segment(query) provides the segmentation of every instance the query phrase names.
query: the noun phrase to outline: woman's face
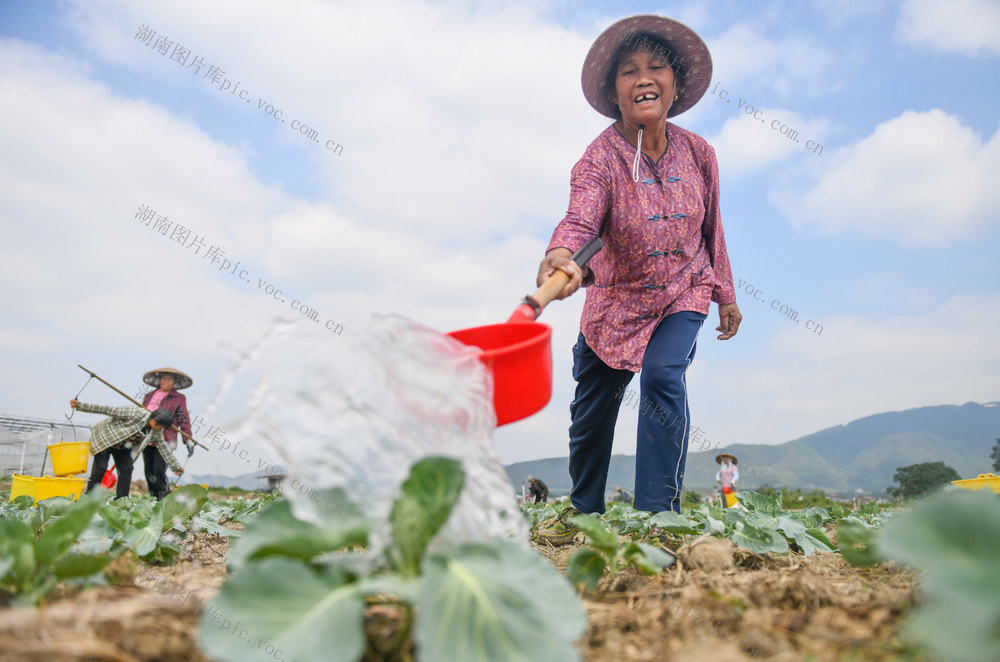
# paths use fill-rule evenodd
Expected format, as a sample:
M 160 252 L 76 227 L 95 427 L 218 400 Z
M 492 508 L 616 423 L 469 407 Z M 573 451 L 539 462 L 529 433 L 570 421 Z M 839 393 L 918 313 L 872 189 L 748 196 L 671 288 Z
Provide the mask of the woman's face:
M 626 123 L 634 126 L 642 124 L 648 127 L 665 122 L 667 114 L 673 102 L 676 91 L 676 82 L 674 73 L 665 55 L 654 50 L 643 49 L 635 51 L 623 53 L 619 60 L 615 81 L 615 95 L 612 99 L 618 106 Z
M 159 385 L 159 390 L 166 392 L 173 390 L 175 385 L 175 377 L 171 374 L 164 374 L 160 376 Z

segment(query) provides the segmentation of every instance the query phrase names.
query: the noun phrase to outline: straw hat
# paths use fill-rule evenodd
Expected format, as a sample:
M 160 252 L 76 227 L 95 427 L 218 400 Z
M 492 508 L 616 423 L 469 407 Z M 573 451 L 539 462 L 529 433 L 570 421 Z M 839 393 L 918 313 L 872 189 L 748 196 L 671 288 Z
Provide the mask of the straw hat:
M 719 453 L 715 458 L 716 463 L 721 464 L 724 458 L 729 458 L 730 462 L 734 465 L 738 465 L 738 459 L 734 456 L 728 453 Z
M 143 382 L 150 386 L 159 387 L 159 379 L 162 374 L 172 374 L 175 379 L 175 389 L 179 390 L 189 388 L 193 383 L 193 379 L 189 376 L 176 368 L 167 367 L 147 372 L 143 377 Z
M 703 40 L 690 28 L 675 20 L 655 15 L 636 15 L 618 21 L 601 33 L 591 47 L 585 59 L 582 74 L 582 85 L 584 94 L 589 103 L 599 112 L 608 117 L 614 118 L 615 105 L 608 97 L 605 82 L 621 45 L 627 42 L 641 49 L 644 42 L 642 35 L 648 34 L 660 38 L 668 44 L 676 57 L 675 72 L 683 84 L 678 91 L 678 99 L 674 101 L 667 114 L 668 118 L 673 117 L 691 108 L 703 96 L 711 81 L 712 63 L 709 51 Z

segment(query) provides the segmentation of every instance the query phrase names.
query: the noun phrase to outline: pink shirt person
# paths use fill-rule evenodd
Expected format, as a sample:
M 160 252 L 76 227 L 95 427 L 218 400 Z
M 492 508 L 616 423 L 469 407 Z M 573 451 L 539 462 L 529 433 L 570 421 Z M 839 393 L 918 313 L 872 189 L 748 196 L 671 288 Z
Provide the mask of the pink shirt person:
M 723 460 L 723 466 L 716 475 L 716 480 L 722 483 L 723 488 L 732 488 L 739 477 L 738 466 L 730 464 L 728 458 Z

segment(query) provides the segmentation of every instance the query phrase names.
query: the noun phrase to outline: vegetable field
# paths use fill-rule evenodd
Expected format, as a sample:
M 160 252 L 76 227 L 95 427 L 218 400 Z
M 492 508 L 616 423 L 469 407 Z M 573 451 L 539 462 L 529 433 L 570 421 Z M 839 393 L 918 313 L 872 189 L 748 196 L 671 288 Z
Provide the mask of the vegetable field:
M 47 500 L 34 507 L 25 497 L 0 503 L 0 660 L 149 660 L 402 661 L 547 660 L 628 661 L 693 660 L 886 660 L 991 662 L 1000 650 L 1000 591 L 996 570 L 1000 540 L 1000 500 L 991 494 L 956 491 L 937 495 L 902 511 L 881 511 L 870 505 L 854 512 L 838 507 L 785 510 L 780 495 L 741 494 L 742 507 L 724 510 L 705 504 L 684 513 L 647 514 L 616 503 L 602 517 L 578 516 L 578 539 L 565 547 L 500 540 L 454 546 L 437 536 L 466 485 L 466 476 L 455 460 L 430 458 L 414 464 L 386 522 L 373 522 L 340 490 L 325 491 L 312 512 L 298 512 L 282 497 L 224 499 L 193 485 L 179 489 L 160 504 L 146 495 L 122 499 Z M 521 513 L 533 526 L 558 512 L 553 506 L 524 506 Z M 664 539 L 650 545 L 650 527 L 657 527 Z

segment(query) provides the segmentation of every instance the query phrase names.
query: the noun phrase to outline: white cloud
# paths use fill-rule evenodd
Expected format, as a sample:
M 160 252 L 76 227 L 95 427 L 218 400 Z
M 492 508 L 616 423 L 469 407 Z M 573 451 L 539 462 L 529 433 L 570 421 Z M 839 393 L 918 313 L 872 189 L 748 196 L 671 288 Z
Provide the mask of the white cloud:
M 856 315 L 819 315 L 820 332 L 805 329 L 806 315 L 800 316 L 800 324 L 785 320 L 778 332 L 756 341 L 746 334 L 724 342 L 715 340 L 716 315 L 714 309 L 705 324 L 687 380 L 693 424 L 703 428 L 712 446 L 737 443 L 766 444 L 780 443 L 873 414 L 924 406 L 997 400 L 995 376 L 1000 369 L 1000 350 L 993 333 L 1000 323 L 1000 296 L 969 296 L 959 294 L 922 313 L 894 315 L 880 319 Z M 560 442 L 552 456 L 565 455 L 568 441 L 568 404 L 572 396 L 573 381 L 556 372 L 556 392 L 545 416 L 497 432 L 498 444 L 503 461 L 532 455 L 533 440 L 542 439 Z M 623 406 L 616 431 L 614 453 L 634 454 L 637 413 Z M 763 322 L 753 308 L 744 311 L 746 329 Z M 555 356 L 569 351 L 557 341 L 554 345 Z M 638 389 L 636 381 L 629 388 Z
M 870 16 L 880 11 L 887 4 L 885 0 L 815 0 L 813 4 L 816 11 L 822 14 L 835 25 L 839 27 L 850 21 L 861 17 Z
M 823 41 L 804 34 L 794 33 L 775 39 L 766 35 L 762 26 L 739 22 L 711 41 L 713 64 L 713 79 L 730 88 L 736 94 L 752 97 L 751 102 L 762 104 L 770 102 L 761 93 L 772 92 L 787 100 L 803 96 L 817 97 L 838 91 L 843 75 L 831 75 L 846 66 L 844 53 L 835 54 Z
M 1000 55 L 1000 4 L 994 0 L 953 0 L 949 2 L 941 2 L 934 0 L 904 0 L 896 28 L 896 38 L 915 47 L 927 47 L 946 52 L 971 56 Z
M 938 298 L 937 293 L 929 290 L 923 282 L 916 282 L 905 272 L 885 270 L 872 272 L 859 277 L 851 284 L 850 289 L 852 298 L 870 305 L 876 305 L 884 308 L 891 307 L 895 310 L 908 309 L 925 309 L 933 305 Z
M 540 231 L 538 217 L 554 226 L 564 210 L 569 168 L 606 123 L 588 106 L 580 90 L 579 73 L 590 39 L 544 21 L 528 4 L 470 6 L 416 2 L 344 3 L 307 2 L 279 9 L 269 3 L 109 3 L 99 11 L 88 4 L 77 4 L 74 22 L 79 39 L 117 64 L 151 63 L 153 77 L 172 75 L 169 63 L 132 38 L 141 23 L 184 44 L 241 80 L 255 99 L 262 96 L 281 106 L 288 118 L 304 118 L 324 136 L 332 136 L 345 147 L 342 155 L 334 159 L 275 121 L 272 139 L 287 145 L 304 144 L 303 152 L 324 181 L 338 208 L 370 224 L 409 229 L 437 240 L 465 246 L 503 234 Z M 209 83 L 189 77 L 192 99 L 204 96 Z M 247 35 L 267 35 L 267 48 Z M 96 36 L 119 43 L 92 44 Z M 108 23 L 117 26 L 112 32 L 96 26 Z M 234 104 L 233 113 L 251 112 Z
M 908 243 L 944 243 L 981 236 L 995 226 L 996 210 L 1000 204 L 1000 191 L 995 184 L 995 173 L 1000 171 L 1000 131 L 986 140 L 955 116 L 937 109 L 926 112 L 909 111 L 876 127 L 870 136 L 850 146 L 823 155 L 823 163 L 812 167 L 815 184 L 801 192 L 784 189 L 772 195 L 772 199 L 799 226 L 815 228 L 824 233 L 850 231 L 893 238 Z
M 718 135 L 705 138 L 715 147 L 722 176 L 742 176 L 755 172 L 799 154 L 814 158 L 818 157 L 815 152 L 804 148 L 810 140 L 820 144 L 829 133 L 829 122 L 824 119 L 811 119 L 789 110 L 764 108 L 760 109 L 759 120 L 740 111 L 741 116 L 726 121 Z M 794 138 L 787 130 L 783 136 L 781 130 L 784 125 L 795 131 Z M 818 150 L 821 157 L 823 150 Z
M 346 327 L 344 333 L 363 333 L 368 312 L 399 312 L 443 331 L 503 321 L 531 285 L 548 235 L 567 207 L 569 169 L 607 121 L 589 109 L 579 88 L 579 65 L 598 27 L 585 36 L 545 21 L 528 5 L 470 7 L 452 3 L 386 2 L 376 4 L 225 2 L 133 2 L 78 3 L 70 19 L 85 52 L 104 59 L 93 63 L 7 38 L 0 45 L 0 216 L 5 232 L 0 252 L 0 278 L 16 286 L 0 292 L 6 323 L 0 354 L 9 378 L 1 394 L 10 413 L 56 417 L 83 380 L 78 361 L 123 386 L 157 364 L 173 364 L 195 375 L 197 387 L 188 392 L 194 409 L 204 406 L 227 363 L 281 317 L 294 319 L 297 313 L 256 289 L 260 277 Z M 707 330 L 691 380 L 693 407 L 712 437 L 775 442 L 872 411 L 823 402 L 788 417 L 788 397 L 798 397 L 800 372 L 782 373 L 776 356 L 773 365 L 732 363 L 740 345 L 726 342 L 724 359 L 713 363 L 714 334 Z M 825 46 L 791 38 L 768 39 L 760 29 L 731 28 L 713 51 L 722 66 L 716 77 L 737 96 L 759 89 L 784 94 L 816 94 L 831 66 Z M 498 448 L 505 461 L 564 453 L 573 383 L 569 368 L 583 294 L 547 309 L 543 320 L 553 326 L 554 396 L 546 411 L 497 434 Z M 132 39 L 138 25 L 148 24 L 237 75 L 243 84 L 345 145 L 344 155 L 332 158 L 272 120 L 253 122 L 255 111 L 227 99 Z M 768 106 L 766 128 L 735 116 L 717 134 L 722 166 L 748 173 L 795 155 L 768 123 L 779 117 L 806 138 L 821 139 L 825 123 Z M 225 250 L 254 280 L 248 284 L 132 219 L 139 204 L 147 204 Z M 944 177 L 985 179 L 989 146 L 960 124 L 944 136 L 968 138 L 961 146 L 938 138 L 922 162 L 933 165 L 944 147 Z M 308 199 L 265 181 L 259 172 L 272 165 L 324 182 L 318 194 Z M 634 413 L 623 415 L 615 452 L 634 452 Z M 826 399 L 851 390 L 856 374 L 840 375 L 823 392 Z M 849 169 L 831 149 L 815 160 L 842 178 Z M 765 400 L 727 389 L 759 379 L 767 386 Z M 141 96 L 165 85 L 174 93 L 168 109 Z M 806 356 L 832 336 L 836 320 L 827 320 L 827 331 L 793 356 Z M 206 474 L 214 456 L 198 454 L 188 470 Z M 707 98 L 681 125 L 712 110 Z M 86 394 L 107 402 L 116 396 L 90 388 Z M 754 92 L 751 103 L 766 103 L 768 94 Z M 962 162 L 969 155 L 980 159 L 975 168 Z
M 6 232 L 0 252 L 0 277 L 19 287 L 6 289 L 0 299 L 10 315 L 0 345 L 7 356 L 38 357 L 46 350 L 68 351 L 81 343 L 141 348 L 150 344 L 191 357 L 217 355 L 221 343 L 237 347 L 249 341 L 276 316 L 296 317 L 297 313 L 257 289 L 258 277 L 283 290 L 289 304 L 294 296 L 343 323 L 374 310 L 398 310 L 430 324 L 452 324 L 454 328 L 503 319 L 532 285 L 545 240 L 516 233 L 490 241 L 490 251 L 453 248 L 397 223 L 365 223 L 322 202 L 305 202 L 263 184 L 250 173 L 244 154 L 220 144 L 191 124 L 147 103 L 125 100 L 89 77 L 76 61 L 23 42 L 2 40 L 0 50 L 5 75 L 0 94 L 4 109 L 0 148 L 11 157 L 0 163 L 0 212 Z M 198 255 L 132 218 L 143 203 L 203 238 L 205 246 Z M 211 244 L 224 248 L 228 259 L 250 273 L 246 283 L 203 257 Z
M 956 295 L 926 313 L 897 315 L 879 319 L 849 315 L 824 316 L 820 336 L 805 329 L 805 319 L 798 324 L 789 323 L 763 346 L 742 348 L 694 361 L 688 382 L 697 399 L 692 408 L 695 421 L 707 421 L 708 436 L 726 445 L 733 443 L 777 443 L 876 413 L 934 405 L 996 400 L 997 394 L 996 372 L 1000 371 L 1000 344 L 996 343 L 995 330 L 1000 322 L 1000 296 Z M 714 403 L 724 403 L 725 415 L 717 415 Z

